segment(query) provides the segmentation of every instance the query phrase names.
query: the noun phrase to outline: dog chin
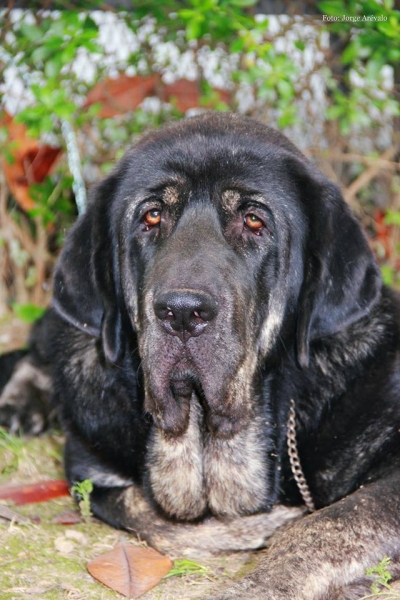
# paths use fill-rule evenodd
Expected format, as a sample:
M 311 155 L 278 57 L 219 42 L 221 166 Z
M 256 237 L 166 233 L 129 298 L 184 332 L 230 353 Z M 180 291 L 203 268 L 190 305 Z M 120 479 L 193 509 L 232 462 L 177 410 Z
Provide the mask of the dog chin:
M 167 436 L 176 439 L 182 437 L 186 432 L 189 424 L 191 405 L 195 402 L 202 407 L 203 418 L 200 426 L 204 435 L 211 435 L 216 438 L 227 439 L 231 438 L 248 425 L 249 420 L 248 411 L 241 411 L 233 410 L 232 403 L 219 397 L 207 398 L 205 394 L 199 378 L 192 368 L 183 370 L 173 369 L 170 374 L 167 384 L 161 395 L 155 396 L 152 385 L 147 387 L 145 409 L 152 417 L 156 427 L 161 429 Z M 226 393 L 223 389 L 222 398 L 226 397 Z M 229 382 L 223 388 L 229 389 Z M 212 406 L 219 406 L 218 411 Z

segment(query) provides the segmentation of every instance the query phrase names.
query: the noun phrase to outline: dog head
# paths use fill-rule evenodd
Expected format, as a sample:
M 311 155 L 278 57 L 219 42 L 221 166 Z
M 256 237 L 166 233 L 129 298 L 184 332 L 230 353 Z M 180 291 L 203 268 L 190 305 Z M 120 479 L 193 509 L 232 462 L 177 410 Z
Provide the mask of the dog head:
M 339 189 L 325 178 L 283 135 L 252 120 L 224 114 L 210 114 L 186 120 L 144 137 L 122 160 L 112 174 L 94 190 L 87 212 L 72 229 L 54 275 L 54 307 L 68 322 L 101 339 L 107 361 L 117 363 L 123 353 L 127 332 L 137 333 L 145 380 L 145 406 L 158 426 L 175 438 L 187 431 L 191 393 L 196 393 L 204 409 L 206 427 L 217 437 L 232 437 L 250 420 L 257 395 L 259 367 L 271 361 L 278 345 L 283 342 L 289 352 L 295 352 L 300 366 L 307 368 L 310 342 L 336 333 L 367 314 L 379 295 L 380 283 L 378 271 L 364 235 L 342 199 Z M 128 319 L 130 327 L 122 325 Z

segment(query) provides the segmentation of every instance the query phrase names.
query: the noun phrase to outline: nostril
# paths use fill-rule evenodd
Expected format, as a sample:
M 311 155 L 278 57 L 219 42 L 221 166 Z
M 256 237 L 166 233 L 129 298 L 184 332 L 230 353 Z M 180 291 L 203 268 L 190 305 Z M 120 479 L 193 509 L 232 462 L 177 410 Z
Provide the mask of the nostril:
M 164 306 L 163 302 L 158 301 L 154 304 L 154 308 L 156 315 L 159 319 L 166 320 L 174 318 L 174 314 L 170 307 Z
M 214 298 L 206 292 L 179 289 L 160 294 L 155 300 L 154 305 L 154 310 L 156 315 L 161 321 L 165 329 L 172 335 L 178 335 L 184 340 L 191 336 L 199 335 L 204 329 L 210 321 L 214 319 L 218 311 L 218 305 Z

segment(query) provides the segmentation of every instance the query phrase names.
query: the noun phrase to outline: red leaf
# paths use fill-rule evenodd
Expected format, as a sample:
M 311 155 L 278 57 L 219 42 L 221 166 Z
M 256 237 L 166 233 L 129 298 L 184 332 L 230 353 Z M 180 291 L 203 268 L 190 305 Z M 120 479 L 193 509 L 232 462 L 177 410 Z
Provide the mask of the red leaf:
M 380 243 L 384 250 L 386 259 L 390 257 L 391 253 L 391 229 L 393 228 L 385 223 L 385 214 L 382 210 L 377 210 L 375 214 L 375 220 L 376 238 Z
M 0 500 L 9 500 L 18 505 L 43 502 L 62 496 L 69 495 L 69 491 L 67 483 L 65 480 L 51 480 L 32 484 L 22 485 L 0 486 Z
M 151 548 L 136 547 L 129 544 L 123 544 L 118 546 L 111 551 L 96 558 L 87 565 L 88 572 L 100 582 L 130 599 L 135 599 L 154 587 L 172 568 L 172 561 Z
M 165 85 L 162 92 L 162 99 L 167 102 L 168 102 L 175 98 L 175 105 L 181 112 L 185 112 L 190 109 L 200 107 L 200 98 L 201 96 L 198 82 L 185 79 L 180 79 L 169 85 Z M 215 88 L 214 91 L 217 95 L 220 101 L 227 103 L 231 100 L 229 92 Z M 212 107 L 206 105 L 206 109 Z
M 199 107 L 200 94 L 198 82 L 184 79 L 179 79 L 173 83 L 165 86 L 163 92 L 163 97 L 164 101 L 168 102 L 174 99 L 176 106 L 181 112 L 185 112 L 190 109 Z
M 85 107 L 98 102 L 101 107 L 98 115 L 103 118 L 117 116 L 133 110 L 147 97 L 158 95 L 165 103 L 174 99 L 176 107 L 182 112 L 200 106 L 200 94 L 198 81 L 192 81 L 185 79 L 180 79 L 171 84 L 164 84 L 157 73 L 146 76 L 131 76 L 121 75 L 115 79 L 108 78 L 96 85 L 88 94 Z M 229 103 L 231 99 L 229 92 L 215 88 L 214 90 L 220 100 Z
M 6 126 L 8 141 L 14 144 L 9 150 L 13 158 L 13 163 L 11 164 L 2 158 L 1 162 L 9 188 L 19 205 L 25 210 L 33 208 L 35 204 L 29 193 L 28 186 L 34 183 L 41 183 L 54 167 L 55 163 L 61 152 L 60 148 L 41 144 L 39 141 L 28 136 L 26 127 L 22 124 L 16 123 L 10 115 L 4 112 L 0 121 L 0 126 Z
M 101 106 L 98 115 L 103 118 L 114 117 L 112 116 L 120 115 L 135 109 L 146 97 L 155 95 L 156 91 L 156 87 L 159 81 L 159 76 L 155 74 L 147 76 L 133 76 L 121 75 L 115 79 L 108 78 L 103 81 L 98 83 L 88 94 L 85 107 L 98 102 Z

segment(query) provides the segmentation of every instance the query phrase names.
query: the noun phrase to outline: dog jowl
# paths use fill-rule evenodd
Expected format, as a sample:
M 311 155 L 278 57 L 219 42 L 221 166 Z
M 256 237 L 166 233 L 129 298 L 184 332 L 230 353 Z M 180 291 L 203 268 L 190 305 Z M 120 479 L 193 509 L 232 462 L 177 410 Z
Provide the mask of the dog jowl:
M 295 405 L 296 453 L 317 512 L 291 525 L 276 538 L 260 569 L 226 597 L 284 599 L 356 598 L 354 587 L 339 596 L 336 588 L 363 578 L 365 567 L 375 565 L 386 553 L 395 559 L 400 550 L 400 481 L 398 470 L 400 450 L 399 299 L 381 283 L 379 271 L 361 228 L 349 211 L 338 190 L 284 136 L 252 120 L 231 115 L 211 114 L 193 118 L 145 136 L 125 157 L 110 176 L 94 189 L 88 209 L 70 232 L 54 276 L 54 303 L 40 326 L 40 355 L 53 381 L 53 396 L 66 436 L 66 472 L 71 482 L 91 478 L 95 485 L 92 502 L 95 513 L 116 526 L 132 529 L 158 548 L 192 553 L 261 547 L 274 529 L 298 514 L 303 502 L 286 450 L 290 407 Z M 9 382 L 7 394 L 0 402 L 15 421 L 29 410 L 26 402 L 12 403 Z M 346 548 L 345 557 L 338 557 L 340 545 Z

